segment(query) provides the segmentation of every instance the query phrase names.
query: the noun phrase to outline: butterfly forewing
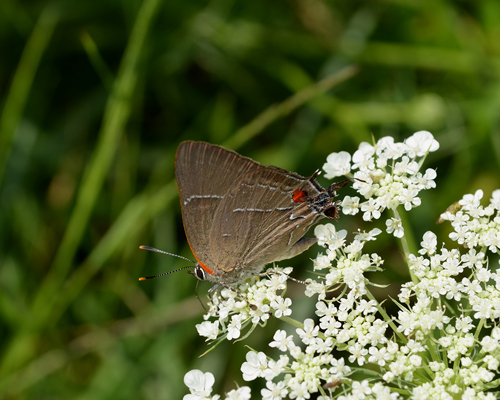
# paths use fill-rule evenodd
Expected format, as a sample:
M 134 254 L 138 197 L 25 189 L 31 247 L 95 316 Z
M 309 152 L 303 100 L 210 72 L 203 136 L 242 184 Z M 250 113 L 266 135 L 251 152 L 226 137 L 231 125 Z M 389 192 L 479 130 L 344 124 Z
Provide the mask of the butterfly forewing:
M 201 142 L 182 142 L 179 147 L 176 156 L 175 174 L 178 187 L 185 233 L 194 255 L 198 260 L 212 270 L 216 267 L 209 246 L 209 237 L 213 222 L 216 209 L 223 200 L 232 184 L 239 176 L 244 175 L 254 162 L 241 156 L 234 152 L 216 146 Z

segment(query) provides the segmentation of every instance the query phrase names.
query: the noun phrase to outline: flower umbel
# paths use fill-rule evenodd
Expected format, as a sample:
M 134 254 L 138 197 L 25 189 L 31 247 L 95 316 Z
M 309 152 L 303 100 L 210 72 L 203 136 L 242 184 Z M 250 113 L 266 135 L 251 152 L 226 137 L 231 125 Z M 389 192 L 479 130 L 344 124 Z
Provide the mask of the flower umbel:
M 268 346 L 281 355 L 272 359 L 265 351 L 249 351 L 241 369 L 245 382 L 263 378 L 266 384 L 260 395 L 265 400 L 308 399 L 314 394 L 319 399 L 483 399 L 492 400 L 499 397 L 500 373 L 500 275 L 496 267 L 500 245 L 500 190 L 494 191 L 488 205 L 482 205 L 483 191 L 467 195 L 441 215 L 441 221 L 450 221 L 453 231 L 449 236 L 457 245 L 453 248 L 444 247 L 435 233 L 428 231 L 423 235 L 418 252 L 409 252 L 401 213 L 410 212 L 421 203 L 419 191 L 435 187 L 436 172 L 431 169 L 420 172 L 425 156 L 440 146 L 429 132 L 420 131 L 401 144 L 386 136 L 374 144 L 362 143 L 352 157 L 346 152 L 330 155 L 324 168 L 329 178 L 354 172 L 354 186 L 360 197 L 345 197 L 342 204 L 344 214 L 354 215 L 360 212 L 365 223 L 381 218 L 387 208 L 393 213 L 386 220 L 386 232 L 401 241 L 411 281 L 401 284 L 397 300 L 382 298 L 386 302 L 395 301 L 398 315 L 388 315 L 384 306 L 370 291 L 373 284 L 367 279 L 367 272 L 381 272 L 385 262 L 377 253 L 365 254 L 364 249 L 367 242 L 377 240 L 383 232 L 376 228 L 351 234 L 330 224 L 316 226 L 315 234 L 324 250 L 313 262 L 315 277 L 307 280 L 305 294 L 316 299 L 314 314 L 300 322 L 292 319 L 291 299 L 284 297 L 289 269 L 270 274 L 266 279 L 255 278 L 237 287 L 238 293 L 224 288 L 214 297 L 206 321 L 197 326 L 199 333 L 210 340 L 239 339 L 245 327 L 264 326 L 269 318 L 276 317 L 295 326 L 295 334 L 279 328 Z M 187 374 L 185 380 L 191 392 L 184 400 L 217 399 L 210 397 L 213 375 L 194 370 Z M 245 387 L 229 393 L 227 398 L 250 399 L 249 389 Z M 249 300 L 239 299 L 240 293 Z
M 420 205 L 421 201 L 418 195 L 421 190 L 435 188 L 436 171 L 428 168 L 424 174 L 418 171 L 427 153 L 435 151 L 439 148 L 439 144 L 429 132 L 421 131 L 414 134 L 403 143 L 394 143 L 393 139 L 389 137 L 382 138 L 374 145 L 363 142 L 352 157 L 353 165 L 350 165 L 350 157 L 344 156 L 344 152 L 331 154 L 323 168 L 327 173 L 326 177 L 333 178 L 355 170 L 353 187 L 357 189 L 360 195 L 366 199 L 363 203 L 359 197 L 345 197 L 342 204 L 344 214 L 355 215 L 358 211 L 363 211 L 363 220 L 368 221 L 380 218 L 385 209 L 395 210 L 402 204 L 407 212 Z M 386 223 L 388 232 L 399 238 L 404 234 L 401 222 L 398 218 L 390 218 Z

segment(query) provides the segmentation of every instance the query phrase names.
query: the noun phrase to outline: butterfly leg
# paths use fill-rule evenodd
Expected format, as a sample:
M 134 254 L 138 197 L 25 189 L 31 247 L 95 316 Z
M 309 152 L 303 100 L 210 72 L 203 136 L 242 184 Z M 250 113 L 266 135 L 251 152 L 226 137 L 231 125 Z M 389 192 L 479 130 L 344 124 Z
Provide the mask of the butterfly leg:
M 219 291 L 223 288 L 225 288 L 232 291 L 238 295 L 241 299 L 243 299 L 252 310 L 257 310 L 257 306 L 253 304 L 250 303 L 242 293 L 235 288 L 230 286 L 227 284 L 223 282 L 219 282 L 210 288 L 208 292 L 210 296 L 214 293 L 214 292 Z
M 307 285 L 310 283 L 308 282 L 302 281 L 285 274 L 283 274 L 279 272 L 271 270 L 268 270 L 262 273 L 256 275 L 258 276 L 261 277 L 266 277 L 272 275 L 285 275 L 287 279 L 287 280 L 291 280 L 298 283 L 302 284 Z

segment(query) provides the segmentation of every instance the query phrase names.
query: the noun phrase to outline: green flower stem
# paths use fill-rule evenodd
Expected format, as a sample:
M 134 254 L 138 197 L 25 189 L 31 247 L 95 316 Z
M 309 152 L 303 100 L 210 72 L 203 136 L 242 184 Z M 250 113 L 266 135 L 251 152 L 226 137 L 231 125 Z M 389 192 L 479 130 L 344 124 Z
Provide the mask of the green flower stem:
M 279 318 L 279 319 L 297 328 L 299 328 L 303 329 L 304 327 L 303 323 L 300 322 L 294 319 L 287 316 L 283 316 Z
M 430 355 L 432 360 L 436 362 L 443 362 L 442 357 L 441 357 L 439 352 L 432 337 L 429 337 L 429 338 L 426 342 Z
M 475 340 L 478 341 L 479 336 L 485 321 L 485 318 L 482 318 L 479 323 L 476 330 L 474 337 Z
M 409 224 L 406 218 L 403 218 L 399 213 L 397 209 L 392 210 L 394 218 L 401 220 L 402 225 L 404 230 L 404 236 L 400 239 L 404 255 L 405 255 L 405 260 L 408 266 L 409 273 L 413 283 L 416 284 L 418 283 L 418 278 L 414 274 L 414 273 L 409 267 L 409 257 L 412 252 L 415 252 L 415 241 L 413 236 L 412 231 L 409 227 Z
M 483 384 L 485 390 L 492 389 L 497 389 L 500 385 L 500 379 L 498 379 L 493 381 L 492 381 L 488 383 Z
M 397 328 L 392 319 L 381 306 L 379 302 L 378 301 L 368 289 L 367 292 L 367 296 L 370 300 L 374 300 L 376 302 L 377 306 L 376 306 L 379 312 L 383 317 L 384 319 L 389 325 L 402 342 L 406 344 L 407 343 L 407 339 L 402 333 L 397 331 Z

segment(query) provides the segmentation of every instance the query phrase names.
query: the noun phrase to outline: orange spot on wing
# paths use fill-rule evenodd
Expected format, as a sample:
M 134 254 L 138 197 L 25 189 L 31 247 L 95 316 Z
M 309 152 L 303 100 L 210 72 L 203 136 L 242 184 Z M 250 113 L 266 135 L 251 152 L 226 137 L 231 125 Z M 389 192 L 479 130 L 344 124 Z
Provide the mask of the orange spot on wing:
M 297 189 L 293 192 L 292 197 L 293 201 L 297 203 L 301 203 L 306 201 L 307 193 L 304 191 L 300 189 Z

